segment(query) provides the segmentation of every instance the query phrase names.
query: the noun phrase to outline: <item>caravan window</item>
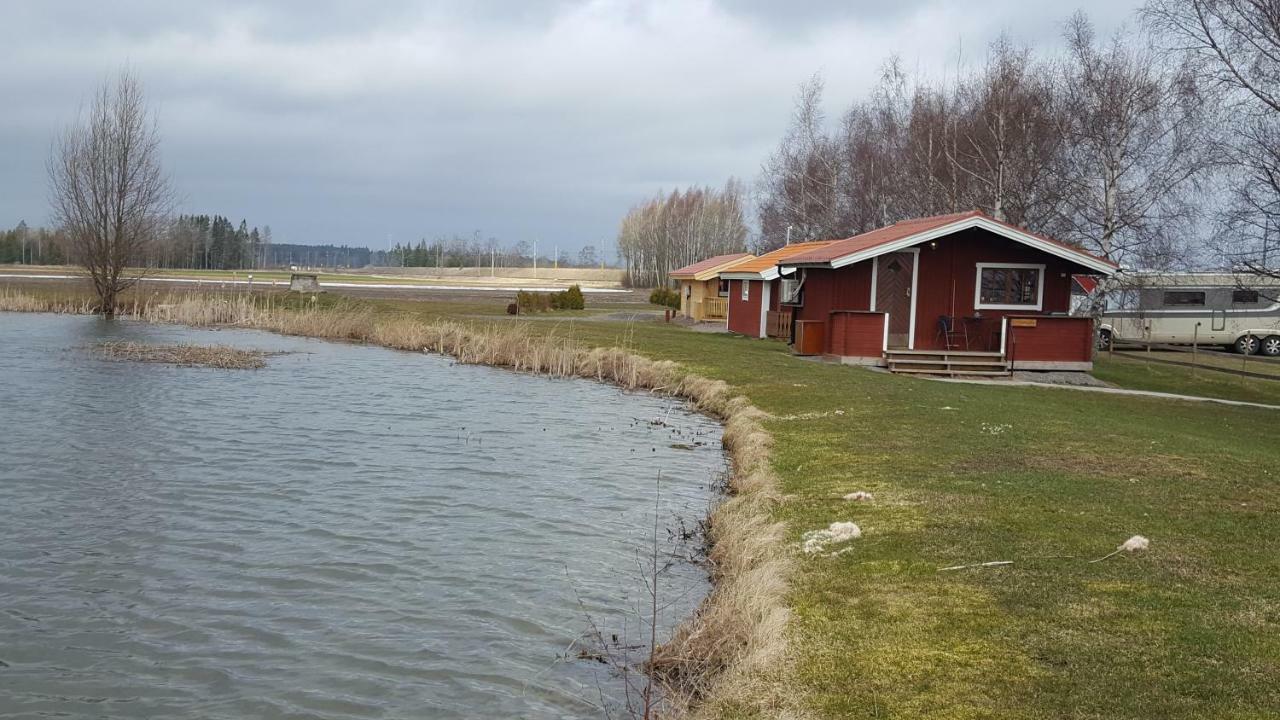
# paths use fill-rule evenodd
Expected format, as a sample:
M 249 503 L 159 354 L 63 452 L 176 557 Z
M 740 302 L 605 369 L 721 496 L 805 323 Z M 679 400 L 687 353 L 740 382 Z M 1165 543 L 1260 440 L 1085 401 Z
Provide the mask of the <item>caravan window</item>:
M 1204 291 L 1166 291 L 1163 295 L 1163 305 L 1168 306 L 1204 306 L 1206 294 Z
M 1233 291 L 1232 298 L 1233 304 L 1255 304 L 1259 302 L 1259 293 L 1255 290 L 1246 290 L 1238 289 Z

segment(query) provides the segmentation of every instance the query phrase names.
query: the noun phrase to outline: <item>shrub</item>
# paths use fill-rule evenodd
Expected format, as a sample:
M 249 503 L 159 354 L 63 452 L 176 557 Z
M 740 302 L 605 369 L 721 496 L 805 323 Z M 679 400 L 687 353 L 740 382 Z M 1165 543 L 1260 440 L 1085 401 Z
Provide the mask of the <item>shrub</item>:
M 579 285 L 571 285 L 567 290 L 557 294 L 561 303 L 560 308 L 570 310 L 580 310 L 585 309 L 585 297 Z
M 678 291 L 665 287 L 654 288 L 650 295 L 649 300 L 650 304 L 660 305 L 673 308 L 678 310 L 681 305 L 681 299 Z
M 585 298 L 579 286 L 575 285 L 565 291 L 554 293 L 541 293 L 521 291 L 517 293 L 516 305 L 522 313 L 541 312 L 552 310 L 579 310 L 585 308 Z

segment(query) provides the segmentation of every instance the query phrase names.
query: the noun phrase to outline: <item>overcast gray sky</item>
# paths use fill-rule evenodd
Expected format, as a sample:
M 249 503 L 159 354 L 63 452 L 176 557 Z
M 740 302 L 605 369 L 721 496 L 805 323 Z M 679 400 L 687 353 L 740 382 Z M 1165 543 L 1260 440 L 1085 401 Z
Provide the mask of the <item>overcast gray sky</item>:
M 53 134 L 70 122 L 94 87 L 127 62 L 145 83 L 159 120 L 166 164 L 186 212 L 218 213 L 272 226 L 276 242 L 385 244 L 478 229 L 503 241 L 534 240 L 573 249 L 589 243 L 612 250 L 618 220 L 630 205 L 662 188 L 721 183 L 731 175 L 753 183 L 761 163 L 785 129 L 797 85 L 817 71 L 826 77 L 831 116 L 869 89 L 884 58 L 897 52 L 909 67 L 936 78 L 954 66 L 958 50 L 976 62 L 991 39 L 1004 29 L 1032 47 L 1056 48 L 1061 23 L 1075 8 L 1086 10 L 1104 33 L 1132 19 L 1135 0 L 1081 0 L 1077 5 L 1013 0 L 943 0 L 775 2 L 771 0 L 426 2 L 321 0 L 186 2 L 171 0 L 0 0 L 0 226 L 46 221 L 45 161 Z

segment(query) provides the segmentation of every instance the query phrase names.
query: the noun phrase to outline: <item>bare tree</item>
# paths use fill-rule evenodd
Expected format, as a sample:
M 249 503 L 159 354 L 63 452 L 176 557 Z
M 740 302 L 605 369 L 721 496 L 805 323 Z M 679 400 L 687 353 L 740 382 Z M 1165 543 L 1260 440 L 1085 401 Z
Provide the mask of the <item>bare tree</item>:
M 974 204 L 988 211 L 997 219 L 1024 226 L 1044 227 L 1055 213 L 1060 197 L 1059 164 L 1062 136 L 1057 123 L 1059 98 L 1049 68 L 1033 60 L 1027 49 L 1018 47 L 1005 35 L 991 44 L 986 66 L 978 76 L 960 85 L 953 106 L 961 111 L 953 147 L 946 153 L 956 167 L 969 178 L 974 186 Z
M 1226 176 L 1232 191 L 1220 216 L 1225 233 L 1216 250 L 1231 265 L 1274 277 L 1280 277 L 1276 262 L 1280 255 L 1276 235 L 1280 227 L 1280 4 L 1272 0 L 1150 0 L 1143 10 L 1143 18 L 1161 37 L 1165 50 L 1184 57 L 1200 78 L 1223 91 L 1227 100 L 1228 136 L 1226 158 L 1232 167 Z
M 821 75 L 815 75 L 800 86 L 790 127 L 775 151 L 765 162 L 761 179 L 761 201 L 759 211 L 761 237 L 759 245 L 763 251 L 785 244 L 791 227 L 791 238 L 797 240 L 827 239 L 839 234 L 839 204 L 840 164 L 837 145 L 825 130 L 822 103 L 824 84 Z
M 55 142 L 48 167 L 53 220 L 65 233 L 72 259 L 83 267 L 91 279 L 99 299 L 99 312 L 114 317 L 118 295 L 141 279 L 141 272 L 130 269 L 149 262 L 147 248 L 163 228 L 164 219 L 172 206 L 172 191 L 159 163 L 159 136 L 154 119 L 148 111 L 142 85 L 128 70 L 122 70 L 115 79 L 104 82 L 93 97 L 88 111 Z
M 1181 67 L 1168 68 L 1153 51 L 1120 33 L 1104 44 L 1098 44 L 1091 23 L 1079 12 L 1068 23 L 1066 35 L 1070 50 L 1062 81 L 1063 175 L 1067 182 L 1060 234 L 1108 258 L 1151 266 L 1169 265 L 1176 240 L 1194 220 L 1193 192 L 1213 160 L 1213 144 L 1206 128 L 1206 102 L 1195 79 Z
M 743 214 L 743 190 L 736 180 L 730 179 L 723 189 L 691 188 L 683 192 L 676 190 L 669 194 L 660 193 L 654 198 L 631 209 L 623 219 L 618 234 L 618 252 L 626 266 L 626 280 L 632 287 L 654 287 L 665 284 L 670 271 L 712 256 L 737 252 L 744 250 L 747 231 Z

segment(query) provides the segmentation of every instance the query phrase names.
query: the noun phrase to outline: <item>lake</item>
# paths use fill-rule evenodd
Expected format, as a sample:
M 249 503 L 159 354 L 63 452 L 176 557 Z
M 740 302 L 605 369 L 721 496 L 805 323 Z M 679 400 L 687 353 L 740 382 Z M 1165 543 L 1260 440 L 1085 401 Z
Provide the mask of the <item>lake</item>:
M 648 601 L 643 572 L 657 512 L 661 556 L 676 559 L 661 579 L 663 633 L 692 612 L 709 588 L 683 527 L 695 528 L 715 499 L 714 480 L 725 468 L 718 424 L 670 400 L 586 381 L 539 378 L 485 367 L 455 365 L 447 358 L 244 331 L 197 330 L 81 317 L 0 313 L 0 717 L 328 718 L 602 717 L 601 703 L 621 700 L 623 683 L 606 665 L 576 658 L 591 623 L 632 643 L 644 642 Z M 91 348 L 105 340 L 228 345 L 282 352 L 260 370 L 215 370 L 107 360 Z

